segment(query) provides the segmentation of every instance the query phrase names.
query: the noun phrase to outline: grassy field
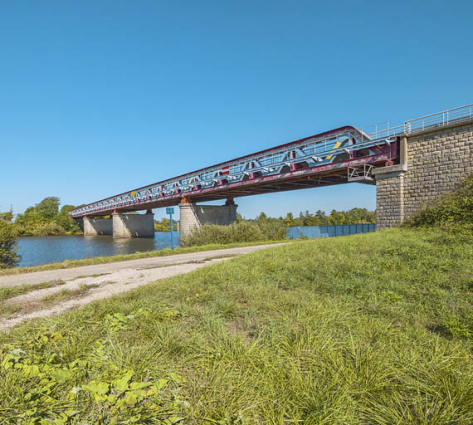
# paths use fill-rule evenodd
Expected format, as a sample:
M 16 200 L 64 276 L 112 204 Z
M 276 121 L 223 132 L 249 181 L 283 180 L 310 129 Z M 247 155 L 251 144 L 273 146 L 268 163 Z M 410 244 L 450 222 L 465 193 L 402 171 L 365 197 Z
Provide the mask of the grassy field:
M 269 249 L 157 283 L 65 315 L 20 326 L 1 337 L 0 396 L 0 423 L 11 424 L 123 424 L 127 423 L 173 424 L 473 424 L 473 239 L 441 231 L 398 229 L 369 234 L 309 241 Z
M 268 241 L 244 242 L 239 242 L 223 244 L 208 244 L 199 246 L 185 247 L 178 247 L 173 250 L 168 248 L 157 251 L 139 252 L 129 254 L 110 256 L 103 256 L 88 258 L 77 260 L 69 260 L 59 263 L 54 263 L 37 266 L 13 268 L 4 269 L 0 269 L 0 276 L 10 275 L 40 271 L 72 268 L 91 265 L 101 264 L 146 258 L 166 256 L 213 250 L 218 250 L 239 247 L 251 246 L 289 242 L 286 240 Z

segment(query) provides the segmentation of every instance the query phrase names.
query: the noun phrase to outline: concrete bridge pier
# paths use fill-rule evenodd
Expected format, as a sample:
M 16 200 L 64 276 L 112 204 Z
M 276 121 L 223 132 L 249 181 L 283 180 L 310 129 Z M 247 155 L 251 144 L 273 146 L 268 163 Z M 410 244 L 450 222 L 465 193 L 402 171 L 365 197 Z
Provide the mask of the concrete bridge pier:
M 206 224 L 223 225 L 228 225 L 237 221 L 237 206 L 232 199 L 228 199 L 225 204 L 221 206 L 205 205 L 198 205 L 191 202 L 184 197 L 179 205 L 180 209 L 180 239 L 181 243 L 191 233 L 194 228 L 202 226 Z
M 113 233 L 113 224 L 111 219 L 96 218 L 84 216 L 83 221 L 83 226 L 84 236 L 110 235 L 114 234 Z
M 112 214 L 113 230 L 113 238 L 137 238 L 154 237 L 154 215 L 149 209 L 146 214 L 128 214 L 116 212 Z

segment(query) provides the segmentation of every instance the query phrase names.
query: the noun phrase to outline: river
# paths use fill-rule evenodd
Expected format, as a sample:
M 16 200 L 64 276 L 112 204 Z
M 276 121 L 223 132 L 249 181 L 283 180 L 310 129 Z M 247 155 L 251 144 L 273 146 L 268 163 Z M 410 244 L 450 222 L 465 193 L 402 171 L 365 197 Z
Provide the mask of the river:
M 154 238 L 138 238 L 114 239 L 110 236 L 97 236 L 93 237 L 75 236 L 28 237 L 20 238 L 18 242 L 20 255 L 22 259 L 19 265 L 20 267 L 60 262 L 68 259 L 73 260 L 101 256 L 108 256 L 158 250 L 171 247 L 170 232 L 156 232 Z M 174 245 L 179 247 L 179 232 L 173 232 L 174 238 Z

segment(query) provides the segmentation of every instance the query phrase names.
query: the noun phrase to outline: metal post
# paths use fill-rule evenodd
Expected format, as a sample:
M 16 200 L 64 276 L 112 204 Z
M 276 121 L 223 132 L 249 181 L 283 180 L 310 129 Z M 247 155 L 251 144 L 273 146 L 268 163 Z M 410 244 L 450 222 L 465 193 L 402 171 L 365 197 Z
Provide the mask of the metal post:
M 171 240 L 171 244 L 172 250 L 174 250 L 173 233 L 173 222 L 172 215 L 174 212 L 174 208 L 170 207 L 169 207 L 167 208 L 166 209 L 166 213 L 170 215 L 170 228 Z
M 173 225 L 172 212 L 170 215 L 170 224 L 171 240 L 171 244 L 172 250 L 174 250 L 173 233 Z

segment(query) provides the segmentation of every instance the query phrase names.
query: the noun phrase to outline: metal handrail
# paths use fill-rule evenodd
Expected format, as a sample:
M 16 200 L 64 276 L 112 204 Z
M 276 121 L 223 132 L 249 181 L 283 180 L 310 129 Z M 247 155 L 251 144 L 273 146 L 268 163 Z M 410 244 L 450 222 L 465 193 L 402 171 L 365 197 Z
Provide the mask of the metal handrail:
M 469 121 L 473 120 L 473 104 L 470 104 L 459 107 L 428 115 L 410 120 L 404 122 L 404 132 L 407 134 L 411 134 L 415 132 L 424 131 L 428 129 L 445 126 L 450 124 Z
M 386 128 L 380 129 L 376 128 L 376 130 L 371 132 L 367 132 L 367 134 L 370 138 L 372 140 L 388 139 L 396 136 L 403 133 L 404 131 L 404 125 L 400 125 L 395 127 L 390 127 L 389 124 Z
M 364 127 L 361 131 L 365 133 L 372 141 L 376 140 L 389 138 L 405 134 L 409 135 L 413 133 L 427 130 L 433 128 L 442 127 L 450 124 L 471 121 L 473 121 L 473 104 L 469 104 L 463 106 L 420 117 L 405 121 L 404 124 L 394 127 L 390 127 L 389 121 L 383 123 L 372 125 L 368 127 Z M 366 131 L 369 129 L 374 129 L 373 131 Z M 379 128 L 380 125 L 384 125 L 384 127 Z

